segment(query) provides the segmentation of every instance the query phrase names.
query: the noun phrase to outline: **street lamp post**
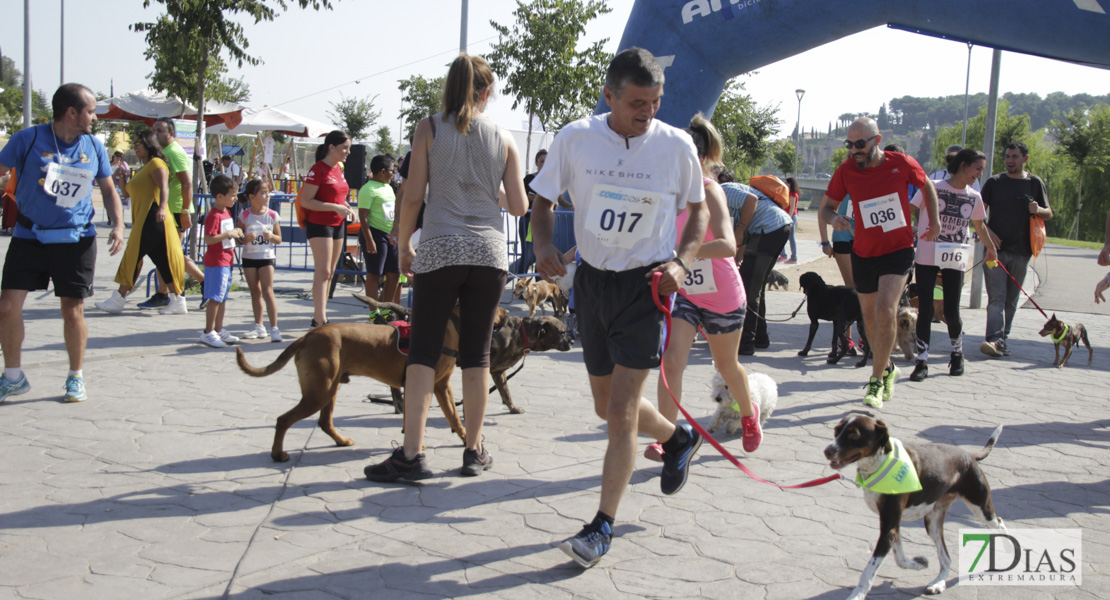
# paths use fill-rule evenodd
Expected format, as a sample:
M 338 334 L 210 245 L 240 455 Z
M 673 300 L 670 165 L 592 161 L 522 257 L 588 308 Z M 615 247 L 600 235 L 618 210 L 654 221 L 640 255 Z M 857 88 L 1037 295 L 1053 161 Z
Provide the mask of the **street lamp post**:
M 796 138 L 794 164 L 794 174 L 796 178 L 798 175 L 798 162 L 799 148 L 802 142 L 802 133 L 800 127 L 800 114 L 801 102 L 806 90 L 802 89 L 796 89 L 796 93 L 798 100 L 798 107 L 796 129 Z

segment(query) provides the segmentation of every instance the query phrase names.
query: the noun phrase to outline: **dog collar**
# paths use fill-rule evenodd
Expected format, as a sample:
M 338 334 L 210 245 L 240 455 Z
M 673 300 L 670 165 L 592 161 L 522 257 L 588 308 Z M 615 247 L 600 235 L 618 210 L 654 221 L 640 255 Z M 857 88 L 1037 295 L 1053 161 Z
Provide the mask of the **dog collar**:
M 524 319 L 521 319 L 521 330 L 525 354 L 530 354 L 530 347 Z
M 1059 336 L 1053 335 L 1051 337 L 1052 341 L 1057 344 L 1061 343 L 1067 335 L 1069 330 L 1069 326 L 1065 325 Z
M 916 469 L 909 459 L 901 442 L 894 438 L 890 438 L 893 451 L 889 453 L 879 470 L 865 480 L 857 471 L 856 481 L 858 485 L 870 491 L 881 494 L 904 494 L 923 490 Z

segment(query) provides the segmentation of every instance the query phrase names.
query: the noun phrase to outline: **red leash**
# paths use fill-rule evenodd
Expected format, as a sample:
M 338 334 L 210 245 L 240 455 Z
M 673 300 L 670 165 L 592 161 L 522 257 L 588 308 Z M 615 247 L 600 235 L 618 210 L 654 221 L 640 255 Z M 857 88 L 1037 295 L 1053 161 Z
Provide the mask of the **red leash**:
M 1048 316 L 1045 312 L 1035 301 L 1030 294 L 1024 290 L 1022 286 L 1006 268 L 1001 261 L 995 261 L 997 267 L 1001 267 L 1002 269 L 1017 286 L 1021 292 L 1025 294 L 1029 300 L 1040 312 L 1044 317 L 1048 318 Z
M 661 360 L 660 371 L 665 386 L 679 410 L 694 429 L 720 453 L 741 471 L 756 481 L 777 487 L 781 489 L 794 489 L 818 486 L 842 478 L 842 475 L 838 473 L 796 485 L 784 486 L 760 478 L 744 465 L 711 435 L 684 409 L 670 388 L 666 377 L 665 370 Z M 667 333 L 664 342 L 664 352 L 669 342 L 669 338 L 671 330 L 671 309 L 662 302 L 658 289 L 661 273 L 656 272 L 653 276 L 651 286 L 653 298 L 656 305 L 664 314 Z

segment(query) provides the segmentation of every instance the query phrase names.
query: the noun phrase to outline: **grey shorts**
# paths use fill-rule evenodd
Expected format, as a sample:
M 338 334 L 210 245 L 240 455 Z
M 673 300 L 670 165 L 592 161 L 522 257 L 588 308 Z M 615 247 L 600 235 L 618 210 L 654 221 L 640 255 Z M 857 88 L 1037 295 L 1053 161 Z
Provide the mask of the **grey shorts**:
M 711 311 L 698 306 L 679 293 L 675 298 L 672 308 L 672 317 L 681 319 L 697 327 L 701 326 L 706 334 L 713 335 L 726 334 L 742 329 L 746 314 L 746 305 L 741 305 L 738 309 L 724 314 Z
M 594 376 L 606 376 L 611 374 L 617 364 L 630 369 L 651 369 L 659 366 L 661 360 L 664 324 L 663 313 L 655 306 L 646 274 L 658 265 L 653 265 L 621 271 L 608 271 L 595 268 L 583 261 L 575 273 L 574 290 L 577 320 L 587 372 Z

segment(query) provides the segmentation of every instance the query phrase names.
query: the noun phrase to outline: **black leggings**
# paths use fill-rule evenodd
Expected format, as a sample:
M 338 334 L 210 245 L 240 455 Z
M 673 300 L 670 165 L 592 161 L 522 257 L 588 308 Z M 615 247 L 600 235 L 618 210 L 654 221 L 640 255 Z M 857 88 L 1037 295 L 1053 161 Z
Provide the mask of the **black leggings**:
M 926 360 L 931 339 L 931 327 L 934 314 L 934 289 L 938 272 L 941 278 L 943 292 L 944 312 L 950 338 L 953 343 L 953 351 L 962 352 L 962 323 L 960 315 L 960 305 L 964 273 L 955 269 L 941 269 L 937 266 L 916 264 L 915 269 L 915 277 L 918 293 L 918 318 L 916 328 L 916 348 L 919 359 Z
M 463 369 L 478 367 L 488 368 L 490 364 L 490 347 L 493 325 L 508 277 L 507 272 L 491 267 L 458 265 L 441 268 L 428 273 L 416 274 L 413 279 L 412 325 L 408 363 L 426 366 L 434 369 L 442 354 L 444 337 L 451 311 L 458 302 L 460 309 L 458 366 Z
M 790 224 L 768 233 L 750 235 L 745 251 L 745 256 L 739 270 L 745 288 L 749 310 L 745 317 L 741 341 L 749 343 L 754 341 L 758 334 L 766 335 L 766 304 L 764 294 L 765 283 L 774 267 L 781 252 L 789 240 L 792 229 Z
M 157 221 L 156 216 L 159 210 L 159 204 L 153 204 L 148 211 L 141 234 L 138 258 L 136 262 L 136 271 L 134 277 L 134 284 L 137 288 L 139 280 L 141 267 L 141 260 L 144 255 L 151 259 L 163 281 L 170 285 L 172 291 L 178 287 L 170 284 L 184 282 L 175 282 L 169 262 L 169 249 L 166 244 L 165 235 L 165 225 L 169 220 L 162 222 Z

